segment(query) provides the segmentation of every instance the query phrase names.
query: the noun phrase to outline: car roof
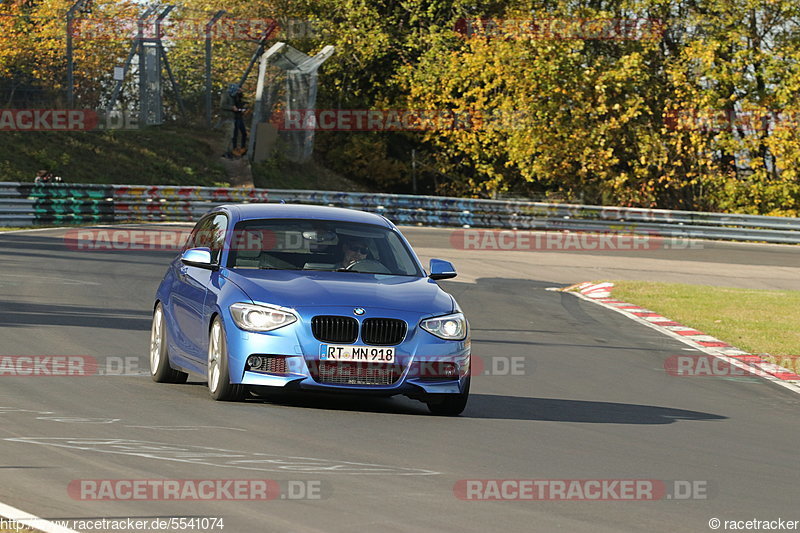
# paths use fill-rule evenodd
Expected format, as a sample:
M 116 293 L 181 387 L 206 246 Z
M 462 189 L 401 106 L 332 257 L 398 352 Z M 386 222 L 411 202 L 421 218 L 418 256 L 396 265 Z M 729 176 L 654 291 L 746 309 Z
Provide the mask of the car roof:
M 219 206 L 218 209 L 225 209 L 234 213 L 239 220 L 244 220 L 268 218 L 281 219 L 314 219 L 361 223 L 392 227 L 391 223 L 382 216 L 378 214 L 352 209 L 334 207 L 298 204 L 252 203 L 250 204 L 230 204 Z

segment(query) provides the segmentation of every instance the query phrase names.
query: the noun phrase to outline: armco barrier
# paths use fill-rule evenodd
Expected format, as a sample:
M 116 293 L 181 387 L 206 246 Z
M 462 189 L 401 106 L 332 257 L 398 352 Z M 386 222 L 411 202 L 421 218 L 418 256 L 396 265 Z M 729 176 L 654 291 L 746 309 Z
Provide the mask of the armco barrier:
M 106 223 L 115 221 L 114 214 L 113 187 L 108 185 L 50 184 L 44 185 L 29 183 L 16 183 L 0 182 L 0 225 L 11 226 L 26 226 L 42 224 Z
M 396 223 L 436 226 L 634 233 L 652 235 L 800 244 L 800 218 L 727 214 L 653 209 L 597 206 L 425 196 L 294 190 L 237 189 L 231 188 L 128 185 L 46 184 L 0 182 L 0 226 L 28 226 L 46 224 L 87 224 L 146 221 L 194 221 L 211 208 L 222 203 L 250 203 L 279 202 L 350 207 L 380 213 Z

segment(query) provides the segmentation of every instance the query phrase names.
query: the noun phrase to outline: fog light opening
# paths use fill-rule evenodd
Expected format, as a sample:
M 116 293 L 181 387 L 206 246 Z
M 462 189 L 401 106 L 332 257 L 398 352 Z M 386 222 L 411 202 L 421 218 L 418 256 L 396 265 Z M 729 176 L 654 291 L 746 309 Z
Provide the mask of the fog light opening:
M 455 364 L 445 364 L 442 370 L 442 374 L 444 377 L 453 378 L 458 376 L 458 370 Z
M 289 365 L 287 360 L 287 356 L 281 355 L 267 355 L 263 354 L 255 355 L 249 355 L 246 361 L 246 366 L 245 370 L 248 371 L 282 375 L 289 374 Z

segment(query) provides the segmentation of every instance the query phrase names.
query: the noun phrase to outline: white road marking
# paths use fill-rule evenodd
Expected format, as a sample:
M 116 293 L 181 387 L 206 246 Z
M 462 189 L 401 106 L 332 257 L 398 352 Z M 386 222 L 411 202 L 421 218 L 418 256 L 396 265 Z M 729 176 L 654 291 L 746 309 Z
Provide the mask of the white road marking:
M 28 413 L 43 414 L 41 415 L 50 414 L 55 414 L 54 412 L 48 411 L 39 411 L 20 408 L 12 407 L 6 407 L 0 406 L 0 414 L 6 413 L 23 412 Z
M 158 426 L 136 425 L 126 425 L 125 427 L 151 429 L 169 431 L 194 431 L 202 429 L 221 429 L 246 432 L 246 429 L 217 426 Z
M 27 232 L 29 233 L 34 232 L 40 232 L 66 229 L 63 227 L 50 227 L 48 228 L 21 229 L 17 230 L 0 230 L 0 236 L 7 234 L 13 234 Z
M 692 342 L 692 337 L 683 336 L 631 314 L 626 310 L 617 308 L 613 306 L 586 296 L 578 292 L 566 291 L 568 293 L 583 299 L 619 313 L 637 322 L 690 346 L 694 349 L 722 360 L 731 365 L 746 371 L 749 373 L 754 373 L 754 367 L 734 358 L 722 355 L 719 348 L 709 347 L 704 347 L 697 345 Z M 761 377 L 773 384 L 778 385 L 796 393 L 800 394 L 800 386 L 786 381 L 781 380 L 771 375 L 764 373 Z
M 45 417 L 41 416 L 36 419 L 41 420 L 53 421 L 65 423 L 78 423 L 101 424 L 111 424 L 120 421 L 120 419 L 112 418 L 87 418 L 81 417 L 59 416 L 49 416 Z
M 306 473 L 337 473 L 355 475 L 437 475 L 439 472 L 429 470 L 325 459 L 246 452 L 216 448 L 124 439 L 59 437 L 21 437 L 3 439 L 6 441 L 59 447 L 101 453 L 128 455 L 160 460 L 181 462 L 226 468 L 275 472 L 283 472 L 300 471 Z
M 10 277 L 30 279 L 38 283 L 44 280 L 57 282 L 69 285 L 83 285 L 98 286 L 102 283 L 81 280 L 77 280 L 69 278 L 47 276 L 43 276 L 36 274 L 18 274 L 0 273 L 0 277 Z

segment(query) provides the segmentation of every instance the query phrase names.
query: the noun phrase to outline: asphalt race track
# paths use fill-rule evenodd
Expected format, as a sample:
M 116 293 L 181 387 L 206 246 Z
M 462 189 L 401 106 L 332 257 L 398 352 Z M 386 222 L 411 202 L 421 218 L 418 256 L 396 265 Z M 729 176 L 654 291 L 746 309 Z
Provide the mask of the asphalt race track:
M 457 297 L 472 325 L 473 355 L 481 358 L 485 372 L 474 377 L 467 411 L 458 418 L 431 417 L 423 404 L 403 398 L 365 399 L 354 397 L 278 395 L 242 403 L 212 402 L 203 382 L 162 386 L 146 376 L 152 296 L 174 251 L 81 251 L 65 247 L 62 229 L 0 234 L 0 355 L 92 356 L 106 375 L 127 364 L 121 374 L 78 377 L 0 377 L 0 502 L 49 519 L 196 517 L 224 518 L 224 533 L 258 531 L 294 532 L 585 531 L 709 531 L 708 520 L 800 520 L 797 493 L 797 461 L 800 432 L 800 396 L 764 381 L 738 378 L 683 378 L 667 375 L 663 366 L 668 356 L 691 353 L 686 346 L 596 305 L 546 288 L 599 279 L 654 279 L 746 287 L 800 289 L 800 247 L 705 242 L 694 248 L 589 252 L 476 251 L 452 249 L 449 229 L 403 228 L 422 258 L 452 259 L 461 275 L 442 285 Z M 685 500 L 678 494 L 655 501 L 463 501 L 453 489 L 472 479 L 592 480 L 656 480 L 668 487 L 702 487 Z M 274 479 L 284 492 L 271 501 L 91 501 L 68 489 L 79 480 L 160 480 Z

